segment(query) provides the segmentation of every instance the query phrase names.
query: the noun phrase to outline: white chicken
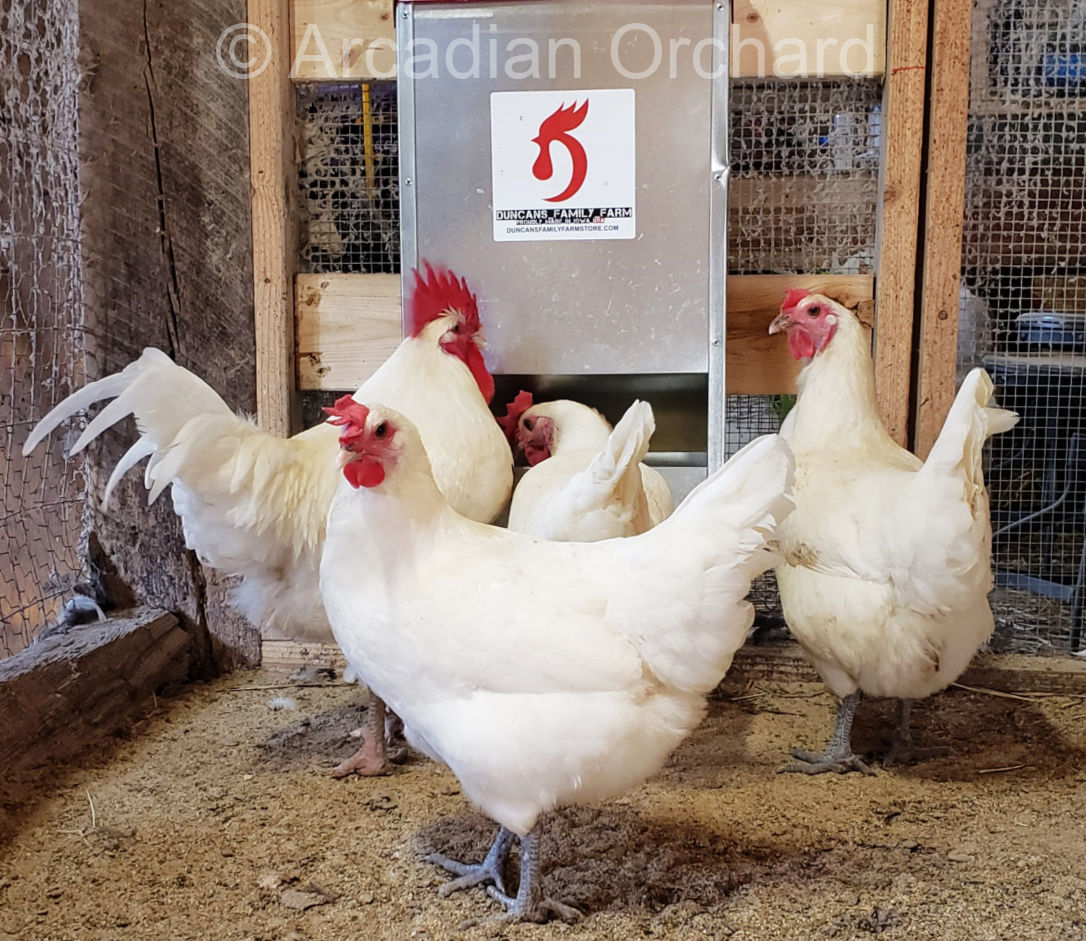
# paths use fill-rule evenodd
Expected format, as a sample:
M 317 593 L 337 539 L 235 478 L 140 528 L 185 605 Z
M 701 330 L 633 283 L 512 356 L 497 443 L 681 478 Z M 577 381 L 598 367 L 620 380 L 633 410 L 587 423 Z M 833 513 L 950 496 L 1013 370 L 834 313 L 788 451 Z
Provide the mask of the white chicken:
M 640 463 L 648 451 L 655 424 L 649 403 L 634 401 L 614 430 L 599 412 L 575 401 L 562 400 L 532 405 L 530 393 L 521 392 L 509 407 L 507 417 L 499 420 L 532 465 L 517 485 L 510 508 L 508 528 L 547 539 L 588 542 L 637 534 L 650 529 L 673 511 L 670 488 L 658 471 Z
M 318 591 L 318 571 L 328 508 L 340 478 L 333 465 L 339 432 L 326 422 L 285 440 L 263 432 L 250 420 L 235 414 L 210 386 L 154 348 L 119 373 L 89 384 L 54 407 L 32 431 L 22 450 L 27 454 L 60 423 L 99 400 L 112 399 L 87 426 L 71 450 L 74 454 L 123 417 L 133 415 L 142 434 L 113 471 L 105 491 L 105 503 L 122 476 L 143 458 L 150 455 L 145 477 L 151 503 L 171 484 L 175 510 L 182 520 L 186 543 L 209 566 L 243 578 L 234 598 L 238 608 L 266 635 L 332 643 L 333 637 Z M 476 299 L 463 280 L 428 265 L 425 279 L 417 271 L 410 303 L 412 333 L 355 395 L 362 398 L 380 397 L 414 419 L 430 454 L 438 485 L 458 511 L 478 520 L 491 521 L 505 508 L 512 486 L 512 452 L 488 405 L 495 389 L 479 349 L 483 342 Z M 381 773 L 385 768 L 383 704 L 371 700 L 363 749 L 334 772 Z
M 909 730 L 909 702 L 941 690 L 956 679 L 994 628 L 987 595 L 991 587 L 989 505 L 983 477 L 982 447 L 987 437 L 1013 427 L 1016 414 L 988 406 L 994 387 L 984 371 L 976 368 L 965 379 L 929 457 L 924 462 L 893 442 L 878 416 L 870 343 L 854 313 L 824 296 L 793 289 L 787 296 L 769 332 L 786 332 L 793 355 L 805 362 L 798 381 L 798 399 L 780 430 L 796 457 L 795 510 L 779 531 L 783 563 L 776 571 L 786 622 L 827 685 L 840 699 L 835 729 L 823 754 L 793 751 L 796 761 L 784 770 L 804 772 L 871 770 L 850 748 L 851 725 L 860 692 L 902 699 L 898 735 L 885 764 L 907 758 L 912 746 Z
M 791 457 L 777 435 L 756 440 L 688 496 L 674 514 L 643 535 L 592 543 L 549 542 L 472 521 L 455 512 L 436 486 L 418 433 L 406 418 L 385 406 L 344 402 L 333 419 L 342 426 L 340 463 L 346 476 L 332 502 L 321 570 L 321 591 L 335 635 L 349 662 L 404 720 L 408 742 L 452 768 L 468 797 L 503 827 L 485 861 L 473 867 L 437 856 L 434 860 L 459 875 L 444 892 L 491 880 L 493 894 L 516 919 L 574 912 L 544 897 L 540 880 L 536 826 L 541 813 L 556 806 L 596 801 L 629 790 L 654 773 L 705 713 L 705 694 L 719 683 L 754 616 L 746 597 L 751 580 L 775 561 L 767 542 L 790 506 Z M 521 837 L 521 880 L 515 899 L 504 894 L 500 863 L 515 834 Z

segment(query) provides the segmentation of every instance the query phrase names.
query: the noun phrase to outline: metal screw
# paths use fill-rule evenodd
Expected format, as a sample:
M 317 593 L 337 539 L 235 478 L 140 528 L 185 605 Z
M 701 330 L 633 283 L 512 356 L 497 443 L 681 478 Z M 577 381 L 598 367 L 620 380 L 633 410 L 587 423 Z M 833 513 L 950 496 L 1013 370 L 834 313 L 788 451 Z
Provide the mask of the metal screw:
M 409 9 L 406 5 L 401 8 L 401 18 L 406 19 L 409 17 Z
M 406 178 L 404 181 L 404 185 L 407 186 L 412 186 L 413 182 L 412 178 Z

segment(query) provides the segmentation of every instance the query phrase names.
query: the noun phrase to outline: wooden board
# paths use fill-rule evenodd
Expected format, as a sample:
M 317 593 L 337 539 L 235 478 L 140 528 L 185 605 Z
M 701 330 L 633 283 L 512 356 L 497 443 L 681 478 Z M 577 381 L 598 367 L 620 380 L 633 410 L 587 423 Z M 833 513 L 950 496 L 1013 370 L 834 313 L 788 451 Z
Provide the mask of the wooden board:
M 884 67 L 885 29 L 885 4 L 879 0 L 841 0 L 829 5 L 809 0 L 736 0 L 733 9 L 732 72 L 736 77 L 881 76 Z M 395 77 L 395 23 L 392 0 L 292 0 L 292 77 L 296 82 Z
M 966 152 L 969 98 L 971 0 L 941 0 L 933 6 L 934 25 L 932 42 L 927 164 L 925 171 L 925 210 L 919 351 L 919 368 L 914 425 L 914 451 L 925 459 L 939 432 L 956 393 L 960 283 L 965 192 Z
M 306 275 L 297 277 L 298 343 L 299 380 L 302 390 L 351 391 L 361 385 L 396 347 L 401 339 L 399 277 L 392 275 Z M 825 275 L 803 276 L 777 275 L 729 276 L 726 382 L 728 393 L 773 394 L 793 392 L 797 367 L 781 337 L 770 337 L 766 331 L 786 291 L 793 286 L 827 294 L 850 306 L 863 305 L 868 317 L 874 279 L 866 275 L 847 276 Z
M 286 76 L 290 61 L 289 0 L 248 0 L 249 23 L 263 31 L 267 39 L 268 65 L 248 78 L 249 105 L 254 303 L 255 311 L 257 398 L 257 419 L 263 429 L 279 436 L 289 436 L 295 423 L 292 296 L 291 281 L 296 253 L 292 213 L 294 116 L 293 93 Z
M 883 75 L 885 60 L 886 3 L 879 0 L 835 0 L 831 4 L 812 0 L 733 0 L 733 24 L 731 57 L 733 77 L 877 77 Z
M 292 51 L 291 78 L 297 81 L 315 81 L 376 78 L 391 79 L 396 78 L 396 42 L 393 0 L 292 0 Z
M 65 633 L 54 633 L 0 663 L 0 754 L 5 755 L 5 775 L 11 774 L 11 758 L 24 767 L 65 759 L 123 729 L 146 710 L 154 694 L 164 686 L 185 682 L 193 659 L 193 639 L 170 613 L 150 608 L 133 611 L 129 617 L 72 627 Z
M 300 389 L 322 389 L 353 390 L 374 372 L 402 341 L 400 275 L 377 274 L 373 275 L 298 275 L 295 290 L 297 318 L 297 358 Z M 349 382 L 343 371 L 348 369 L 350 373 Z M 335 385 L 345 380 L 347 385 Z
M 876 290 L 876 380 L 881 416 L 889 433 L 902 447 L 909 444 L 911 378 L 918 230 L 920 218 L 921 146 L 924 130 L 927 49 L 927 4 L 912 0 L 890 0 L 888 72 L 884 93 L 884 127 L 885 141 L 880 212 L 878 275 Z

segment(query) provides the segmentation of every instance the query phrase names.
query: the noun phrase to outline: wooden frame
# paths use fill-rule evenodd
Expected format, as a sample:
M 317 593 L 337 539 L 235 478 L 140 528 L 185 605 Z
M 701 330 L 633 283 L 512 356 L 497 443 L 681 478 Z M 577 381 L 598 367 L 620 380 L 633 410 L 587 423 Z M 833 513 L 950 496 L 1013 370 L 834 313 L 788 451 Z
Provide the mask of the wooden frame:
M 972 11 L 971 0 L 939 0 L 934 5 L 934 23 L 931 55 L 932 77 L 929 113 L 928 152 L 925 179 L 925 210 L 916 413 L 914 423 L 914 449 L 924 458 L 936 439 L 956 393 L 956 381 L 967 136 L 969 106 L 970 30 Z
M 881 170 L 881 190 L 877 265 L 875 367 L 881 417 L 889 433 L 900 445 L 907 446 L 909 435 L 911 378 L 918 229 L 920 216 L 921 150 L 924 129 L 928 12 L 927 0 L 890 0 L 888 68 L 884 88 L 884 158 Z
M 937 0 L 934 5 L 932 117 L 929 144 L 940 173 L 928 176 L 923 298 L 915 297 L 923 183 L 920 146 L 925 127 L 925 79 L 929 68 L 927 0 L 841 0 L 830 7 L 807 1 L 733 0 L 735 74 L 750 74 L 742 43 L 758 37 L 771 48 L 791 33 L 817 44 L 820 35 L 864 39 L 870 24 L 878 37 L 888 28 L 885 56 L 875 55 L 871 73 L 885 75 L 884 158 L 880 173 L 875 362 L 881 412 L 892 436 L 907 445 L 912 422 L 918 449 L 928 448 L 952 395 L 963 184 L 958 157 L 964 144 L 966 93 L 961 77 L 963 56 L 968 71 L 968 0 Z M 392 50 L 395 31 L 392 0 L 250 0 L 250 20 L 272 39 L 273 61 L 251 84 L 254 260 L 258 349 L 258 415 L 263 426 L 284 434 L 292 428 L 296 353 L 298 389 L 354 388 L 398 342 L 398 286 L 387 276 L 301 278 L 292 286 L 293 242 L 287 182 L 293 159 L 287 59 L 295 81 L 386 77 L 394 63 L 379 53 Z M 753 326 L 769 313 L 756 314 L 747 299 L 766 289 L 745 281 L 735 295 L 734 278 L 728 287 L 732 317 L 746 318 L 729 329 L 729 392 L 788 392 L 794 370 L 763 343 Z M 917 307 L 922 304 L 916 406 L 912 415 L 914 339 Z M 848 279 L 830 283 L 855 301 L 864 289 Z M 842 61 L 829 56 L 822 74 L 842 74 Z M 369 312 L 361 319 L 343 317 L 344 305 Z M 786 64 L 773 58 L 768 70 L 788 75 Z M 314 27 L 325 48 L 314 45 Z
M 249 78 L 250 160 L 251 168 L 254 299 L 258 423 L 264 430 L 283 436 L 289 435 L 295 426 L 293 280 L 296 252 L 292 213 L 294 116 L 293 94 L 288 75 L 290 56 L 289 30 L 290 0 L 248 0 L 248 22 L 266 35 L 268 60 L 265 66 Z

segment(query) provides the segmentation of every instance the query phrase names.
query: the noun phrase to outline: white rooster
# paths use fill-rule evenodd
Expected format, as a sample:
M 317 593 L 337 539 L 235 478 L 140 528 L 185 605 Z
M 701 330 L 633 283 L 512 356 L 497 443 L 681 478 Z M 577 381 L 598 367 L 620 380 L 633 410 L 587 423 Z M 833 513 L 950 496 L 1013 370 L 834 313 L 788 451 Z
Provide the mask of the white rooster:
M 1016 414 L 988 406 L 994 386 L 983 370 L 975 369 L 966 378 L 926 462 L 895 444 L 879 419 L 869 342 L 855 314 L 824 296 L 795 289 L 789 292 L 769 333 L 786 332 L 793 355 L 805 362 L 798 381 L 798 399 L 780 430 L 796 457 L 796 509 L 779 531 L 783 564 L 776 570 L 786 622 L 829 687 L 840 699 L 835 730 L 823 754 L 793 751 L 797 762 L 784 769 L 809 773 L 871 769 L 850 749 L 851 725 L 860 692 L 902 699 L 899 732 L 886 763 L 907 758 L 912 746 L 909 731 L 909 701 L 940 691 L 956 679 L 994 628 L 987 595 L 991 587 L 989 504 L 982 471 L 982 447 L 987 437 L 1013 427 Z
M 650 404 L 634 401 L 614 430 L 597 410 L 567 399 L 532 405 L 530 393 L 520 392 L 500 422 L 532 465 L 517 485 L 510 508 L 508 528 L 547 539 L 588 542 L 643 533 L 672 512 L 672 497 L 666 481 L 657 471 L 640 463 L 647 453 L 655 424 Z
M 23 446 L 26 455 L 60 423 L 99 400 L 113 399 L 88 425 L 71 450 L 75 454 L 116 422 L 132 414 L 142 434 L 113 471 L 105 491 L 105 503 L 122 476 L 144 457 L 150 456 L 145 477 L 151 503 L 171 484 L 175 510 L 182 520 L 186 543 L 209 566 L 243 578 L 234 598 L 239 609 L 266 635 L 325 642 L 334 640 L 318 591 L 318 570 L 328 508 L 340 478 L 334 466 L 338 430 L 325 422 L 286 440 L 263 432 L 250 420 L 235 414 L 210 386 L 156 349 L 149 349 L 123 371 L 91 383 L 61 402 L 40 421 Z M 487 408 L 495 387 L 479 350 L 483 342 L 476 299 L 463 280 L 428 265 L 425 279 L 417 271 L 410 303 L 412 333 L 355 395 L 362 398 L 380 397 L 415 419 L 431 458 L 438 484 L 456 510 L 478 520 L 491 521 L 505 508 L 512 486 L 512 454 L 503 432 Z M 371 699 L 363 749 L 333 772 L 375 774 L 384 771 L 384 705 Z
M 688 496 L 674 514 L 643 535 L 592 543 L 549 542 L 472 521 L 455 512 L 436 486 L 418 433 L 406 418 L 385 406 L 341 402 L 332 419 L 342 426 L 340 463 L 345 477 L 332 503 L 321 570 L 321 593 L 338 642 L 355 670 L 403 718 L 409 742 L 453 769 L 469 798 L 503 827 L 484 863 L 472 866 L 439 857 L 433 859 L 460 876 L 444 892 L 493 880 L 492 893 L 516 920 L 575 913 L 544 897 L 540 877 L 536 822 L 542 812 L 559 805 L 597 801 L 627 791 L 655 772 L 704 715 L 706 694 L 717 685 L 743 641 L 754 612 L 745 599 L 751 580 L 775 562 L 767 541 L 790 506 L 791 456 L 777 435 L 756 440 Z M 515 898 L 504 894 L 500 866 L 515 833 L 521 838 L 520 884 Z

